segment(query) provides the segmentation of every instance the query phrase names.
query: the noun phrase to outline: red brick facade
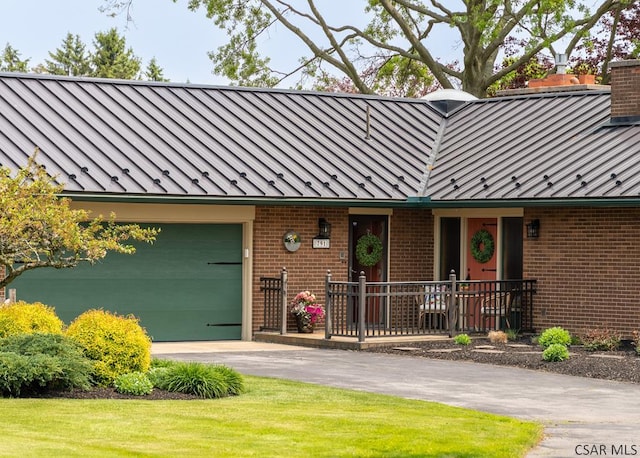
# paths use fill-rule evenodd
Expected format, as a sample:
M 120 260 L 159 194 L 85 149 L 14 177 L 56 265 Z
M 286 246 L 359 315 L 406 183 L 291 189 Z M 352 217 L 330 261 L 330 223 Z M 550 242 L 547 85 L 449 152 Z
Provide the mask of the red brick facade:
M 640 330 L 640 297 L 638 293 L 640 282 L 640 208 L 549 208 L 545 209 L 526 209 L 525 220 L 540 219 L 540 238 L 524 240 L 524 277 L 538 280 L 538 293 L 534 299 L 534 326 L 537 331 L 553 326 L 562 326 L 574 333 L 589 329 L 606 327 L 622 332 L 625 337 L 631 337 L 632 330 Z
M 254 225 L 253 282 L 253 332 L 259 330 L 263 320 L 263 298 L 260 291 L 260 276 L 278 276 L 284 266 L 288 272 L 289 288 L 288 292 L 291 297 L 301 290 L 310 290 L 324 302 L 324 284 L 327 270 L 331 271 L 333 280 L 348 281 L 349 227 L 349 208 L 267 206 L 257 207 Z M 389 219 L 389 236 L 390 240 L 389 261 L 390 281 L 428 280 L 433 277 L 433 219 L 428 211 L 394 209 Z M 331 223 L 331 249 L 312 249 L 312 240 L 319 232 L 318 218 L 324 218 Z M 282 240 L 286 230 L 296 230 L 302 238 L 302 244 L 298 251 L 290 252 L 285 249 Z
M 612 84 L 611 107 L 611 118 L 624 117 L 635 117 L 640 116 L 640 67 L 637 60 L 625 61 L 614 62 L 610 63 Z

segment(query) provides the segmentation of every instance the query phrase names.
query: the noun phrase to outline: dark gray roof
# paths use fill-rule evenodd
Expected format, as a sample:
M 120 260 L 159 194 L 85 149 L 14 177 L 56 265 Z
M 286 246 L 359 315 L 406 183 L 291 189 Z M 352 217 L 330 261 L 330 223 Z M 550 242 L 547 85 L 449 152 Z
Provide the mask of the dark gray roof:
M 436 110 L 430 101 L 355 95 L 40 76 L 0 73 L 0 163 L 16 169 L 39 147 L 39 161 L 66 186 L 66 192 L 94 196 L 206 199 L 230 201 L 268 201 L 372 203 L 470 204 L 575 199 L 624 199 L 640 197 L 640 125 L 610 126 L 610 92 L 561 92 L 470 101 L 448 113 Z
M 130 195 L 254 199 L 404 200 L 418 193 L 428 156 L 442 118 L 429 104 L 421 101 L 319 93 L 54 77 L 0 73 L 0 163 L 13 168 L 23 165 L 36 146 L 40 148 L 39 161 L 65 185 L 66 191 L 105 195 Z
M 543 94 L 506 98 L 484 99 L 468 103 L 447 120 L 443 138 L 437 148 L 435 163 L 422 194 L 434 201 L 473 201 L 515 199 L 519 200 L 617 198 L 638 197 L 640 193 L 640 125 L 611 127 L 610 122 L 610 92 L 592 92 Z

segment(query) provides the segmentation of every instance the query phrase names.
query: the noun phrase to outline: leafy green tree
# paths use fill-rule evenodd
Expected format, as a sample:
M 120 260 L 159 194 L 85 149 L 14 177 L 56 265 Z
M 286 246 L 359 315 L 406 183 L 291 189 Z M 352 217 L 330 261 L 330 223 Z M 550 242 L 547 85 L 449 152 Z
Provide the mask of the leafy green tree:
M 210 53 L 215 72 L 240 85 L 273 86 L 292 76 L 324 77 L 316 71 L 323 66 L 348 78 L 359 93 L 376 93 L 376 84 L 384 80 L 369 80 L 367 70 L 376 62 L 402 58 L 399 62 L 421 62 L 429 71 L 439 86 L 445 88 L 459 87 L 477 96 L 484 96 L 488 88 L 506 75 L 527 64 L 544 49 L 551 55 L 562 52 L 568 55 L 605 13 L 619 6 L 626 8 L 638 0 L 601 0 L 587 4 L 578 0 L 458 0 L 445 2 L 420 0 L 360 0 L 363 8 L 363 25 L 331 23 L 329 11 L 340 7 L 331 2 L 322 3 L 312 0 L 189 0 L 188 7 L 192 10 L 202 9 L 215 25 L 227 33 L 227 42 Z M 294 68 L 281 71 L 272 70 L 270 58 L 260 51 L 266 37 L 277 32 L 287 31 L 307 48 L 310 54 L 302 57 Z M 441 61 L 434 53 L 436 43 L 440 50 L 442 41 L 457 44 L 462 48 L 462 60 L 458 63 Z M 507 66 L 502 66 L 504 45 L 508 37 L 524 37 L 526 44 Z M 102 0 L 106 8 L 112 11 L 128 11 L 133 0 Z M 561 43 L 565 44 L 562 49 L 555 49 Z
M 96 32 L 93 44 L 95 49 L 91 56 L 91 62 L 93 69 L 92 76 L 103 78 L 132 79 L 137 79 L 140 71 L 141 62 L 139 58 L 135 56 L 131 48 L 126 49 L 126 39 L 118 33 L 117 28 L 113 28 L 106 32 Z
M 24 60 L 20 59 L 21 53 L 14 48 L 8 43 L 7 43 L 2 53 L 0 60 L 0 71 L 7 72 L 20 72 L 24 73 L 28 72 L 28 65 L 29 59 Z
M 86 76 L 91 74 L 91 64 L 88 53 L 86 51 L 86 46 L 81 40 L 79 35 L 75 35 L 68 33 L 64 39 L 61 46 L 53 52 L 49 52 L 50 59 L 45 60 L 44 72 L 54 75 L 79 76 Z
M 145 78 L 149 81 L 162 82 L 168 82 L 169 79 L 164 78 L 163 69 L 159 66 L 155 57 L 153 57 L 149 62 L 146 69 L 144 73 Z
M 134 240 L 152 243 L 158 232 L 157 228 L 144 229 L 135 224 L 121 225 L 115 223 L 113 213 L 107 221 L 100 217 L 90 219 L 88 211 L 71 209 L 69 199 L 58 197 L 63 187 L 47 174 L 45 169 L 37 164 L 35 155 L 29 159 L 28 163 L 14 174 L 6 167 L 0 167 L 0 260 L 0 267 L 4 267 L 4 278 L 0 278 L 0 289 L 5 287 L 26 271 L 43 267 L 66 268 L 76 267 L 81 261 L 93 263 L 105 257 L 109 251 L 132 254 L 136 249 L 126 241 Z

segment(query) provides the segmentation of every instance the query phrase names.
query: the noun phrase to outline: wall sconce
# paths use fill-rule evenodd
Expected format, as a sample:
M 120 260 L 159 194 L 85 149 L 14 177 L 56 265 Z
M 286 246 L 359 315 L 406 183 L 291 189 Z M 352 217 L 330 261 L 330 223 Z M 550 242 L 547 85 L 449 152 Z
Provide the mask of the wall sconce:
M 320 218 L 318 223 L 319 225 L 319 233 L 318 238 L 330 239 L 331 231 L 331 224 L 324 219 L 325 218 Z
M 537 239 L 539 236 L 540 223 L 539 219 L 535 219 L 530 222 L 531 223 L 526 224 L 527 236 L 527 238 L 532 238 Z

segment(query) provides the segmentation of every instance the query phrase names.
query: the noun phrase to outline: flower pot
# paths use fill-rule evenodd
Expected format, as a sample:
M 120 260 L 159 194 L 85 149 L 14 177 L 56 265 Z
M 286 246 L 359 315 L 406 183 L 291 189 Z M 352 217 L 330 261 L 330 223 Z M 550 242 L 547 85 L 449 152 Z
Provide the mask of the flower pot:
M 301 314 L 299 315 L 295 315 L 296 322 L 298 333 L 313 333 L 314 329 L 314 325 L 310 322 L 310 317 Z

